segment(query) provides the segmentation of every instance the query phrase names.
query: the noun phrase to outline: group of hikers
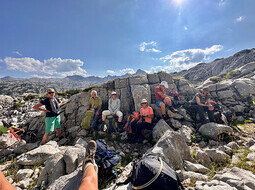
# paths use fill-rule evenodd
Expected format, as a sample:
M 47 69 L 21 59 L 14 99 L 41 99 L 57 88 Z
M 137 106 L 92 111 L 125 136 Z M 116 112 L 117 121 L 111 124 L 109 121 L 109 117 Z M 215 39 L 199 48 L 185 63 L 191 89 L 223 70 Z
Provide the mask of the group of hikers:
M 134 114 L 134 118 L 135 122 L 131 124 L 129 120 L 130 117 L 127 117 L 127 122 L 123 125 L 123 114 L 120 109 L 121 109 L 121 102 L 117 95 L 115 91 L 112 92 L 110 97 L 108 101 L 108 110 L 102 110 L 102 99 L 100 98 L 95 90 L 91 90 L 91 96 L 89 100 L 89 107 L 86 113 L 86 116 L 90 115 L 89 122 L 87 120 L 87 125 L 91 125 L 86 129 L 90 129 L 90 131 L 102 130 L 104 131 L 108 130 L 103 123 L 109 124 L 109 118 L 116 118 L 116 122 L 113 124 L 114 128 L 112 132 L 117 132 L 118 130 L 127 132 L 132 131 L 134 138 L 137 142 L 141 142 L 143 140 L 142 129 L 152 130 L 152 120 L 154 117 L 154 112 L 152 108 L 148 105 L 148 100 L 142 98 L 141 104 L 141 108 L 139 113 Z M 42 140 L 41 144 L 46 144 L 49 134 L 55 129 L 59 139 L 63 138 L 60 127 L 60 113 L 59 109 L 61 104 L 61 100 L 56 97 L 54 89 L 51 88 L 47 90 L 48 98 L 35 105 L 33 108 L 37 110 L 42 111 L 46 113 L 45 124 L 45 133 Z M 205 111 L 206 113 L 207 111 L 210 122 L 215 122 L 213 110 L 214 108 L 211 102 L 209 92 L 210 92 L 209 88 L 203 88 L 200 92 L 195 95 L 191 102 L 191 108 L 199 115 L 200 121 L 202 124 L 206 123 Z M 155 89 L 155 95 L 156 105 L 160 108 L 163 120 L 168 120 L 169 117 L 166 111 L 168 109 L 173 112 L 178 112 L 174 106 L 175 97 L 166 94 L 166 89 L 168 88 L 168 84 L 166 81 L 162 81 Z M 100 125 L 100 119 L 103 124 Z M 45 108 L 41 108 L 44 104 Z M 126 129 L 129 127 L 130 124 L 130 129 Z
M 153 130 L 152 122 L 154 115 L 154 111 L 149 105 L 147 99 L 142 99 L 140 112 L 132 114 L 134 117 L 129 116 L 125 127 L 123 127 L 123 114 L 121 111 L 121 102 L 114 90 L 111 94 L 111 97 L 108 102 L 108 110 L 102 111 L 102 99 L 98 96 L 96 91 L 92 90 L 89 102 L 89 109 L 86 111 L 93 113 L 92 120 L 90 124 L 90 131 L 100 130 L 98 127 L 100 118 L 104 123 L 109 116 L 117 118 L 117 124 L 116 128 L 126 128 L 126 132 L 132 131 L 134 139 L 138 142 L 142 142 L 143 138 L 142 129 Z M 45 133 L 41 142 L 42 145 L 46 143 L 48 138 L 49 134 L 55 130 L 60 140 L 62 137 L 60 125 L 60 105 L 62 104 L 61 100 L 56 97 L 54 89 L 50 88 L 47 92 L 48 97 L 33 107 L 33 109 L 45 112 L 46 116 L 45 121 Z M 83 165 L 83 179 L 79 189 L 85 189 L 94 190 L 98 189 L 97 166 L 95 160 L 95 156 L 97 149 L 97 145 L 95 141 L 91 140 L 88 144 L 86 150 L 86 156 Z M 191 107 L 195 112 L 199 114 L 200 122 L 204 124 L 206 121 L 205 113 L 207 111 L 210 122 L 215 122 L 213 110 L 215 109 L 211 103 L 209 92 L 209 88 L 204 88 L 194 96 L 191 103 Z M 166 94 L 166 89 L 168 88 L 168 84 L 166 81 L 162 81 L 155 89 L 155 95 L 156 105 L 160 108 L 163 119 L 168 121 L 169 117 L 166 111 L 168 109 L 173 112 L 178 112 L 174 107 L 174 103 L 175 97 Z M 0 189 L 11 189 L 6 179 L 0 179 Z M 127 128 L 132 118 L 137 121 L 133 124 L 132 124 L 130 129 Z M 41 107 L 45 105 L 45 109 Z M 103 126 L 101 129 L 105 130 Z M 0 175 L 2 175 L 1 170 Z

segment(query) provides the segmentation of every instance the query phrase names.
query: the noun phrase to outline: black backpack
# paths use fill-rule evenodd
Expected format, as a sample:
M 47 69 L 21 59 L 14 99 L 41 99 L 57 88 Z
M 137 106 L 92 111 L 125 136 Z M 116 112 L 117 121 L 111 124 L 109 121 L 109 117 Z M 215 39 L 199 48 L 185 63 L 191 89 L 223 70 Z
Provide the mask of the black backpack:
M 136 161 L 133 167 L 132 180 L 132 188 L 135 190 L 141 189 L 146 190 L 153 190 L 157 189 L 164 190 L 184 190 L 183 186 L 182 186 L 176 173 L 164 160 L 158 156 L 153 154 L 148 154 L 150 155 L 147 155 L 141 159 Z

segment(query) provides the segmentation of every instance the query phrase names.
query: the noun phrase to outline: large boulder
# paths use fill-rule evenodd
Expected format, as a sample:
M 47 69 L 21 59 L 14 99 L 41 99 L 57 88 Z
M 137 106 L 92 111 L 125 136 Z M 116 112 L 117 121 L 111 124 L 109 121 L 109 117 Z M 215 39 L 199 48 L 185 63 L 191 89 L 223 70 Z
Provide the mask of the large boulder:
M 213 162 L 218 163 L 223 163 L 227 162 L 230 158 L 231 157 L 224 152 L 220 150 L 214 149 L 206 149 L 205 152 L 210 158 Z
M 196 164 L 188 161 L 184 161 L 184 168 L 186 171 L 190 171 L 204 174 L 208 173 L 210 170 L 202 165 L 200 164 Z
M 45 166 L 38 179 L 37 184 L 40 185 L 45 185 L 47 186 L 54 182 L 55 180 L 64 175 L 65 175 L 65 165 L 63 157 L 63 154 L 60 152 L 57 153 L 53 155 L 46 161 Z
M 0 95 L 0 105 L 4 107 L 8 107 L 12 105 L 14 100 L 13 99 L 13 98 L 7 95 Z
M 212 123 L 208 123 L 203 125 L 199 128 L 199 132 L 203 135 L 207 136 L 215 140 L 217 140 L 219 135 L 224 134 L 232 135 L 233 131 L 234 130 L 230 127 L 229 126 L 215 123 L 210 122 Z
M 150 105 L 151 95 L 150 90 L 150 86 L 147 84 L 144 85 L 132 85 L 131 88 L 132 95 L 135 106 L 135 111 L 140 111 L 141 105 L 141 103 L 142 99 L 146 99 Z
M 50 141 L 50 142 L 26 153 L 24 153 L 17 157 L 17 159 L 16 163 L 20 165 L 32 165 L 41 164 L 47 160 L 50 156 L 55 154 L 61 151 L 58 148 L 57 142 L 54 141 Z
M 160 155 L 169 165 L 175 169 L 182 169 L 183 167 L 183 161 L 186 160 L 190 161 L 193 160 L 190 154 L 190 150 L 186 143 L 182 137 L 178 132 L 167 130 L 165 133 L 158 141 L 151 150 L 149 150 L 146 154 L 150 153 L 154 153 Z
M 27 178 L 30 178 L 34 172 L 32 169 L 22 169 L 18 170 L 18 171 L 16 175 L 16 177 L 19 181 L 22 180 L 23 180 Z
M 216 174 L 214 177 L 214 179 L 222 181 L 228 184 L 233 187 L 237 188 L 238 190 L 255 189 L 255 175 L 251 172 L 237 167 L 233 167 L 233 168 L 226 172 L 222 174 Z
M 221 181 L 215 180 L 213 180 L 208 182 L 202 181 L 196 181 L 195 188 L 197 190 L 238 190 L 234 187 L 233 187 L 226 183 Z
M 4 149 L 11 146 L 12 145 L 17 142 L 17 140 L 12 134 L 6 133 L 4 135 L 3 133 L 0 137 L 0 149 Z
M 161 118 L 155 126 L 154 125 L 153 132 L 153 138 L 154 142 L 157 142 L 166 132 L 166 131 L 170 130 L 173 131 L 173 129 L 162 119 Z

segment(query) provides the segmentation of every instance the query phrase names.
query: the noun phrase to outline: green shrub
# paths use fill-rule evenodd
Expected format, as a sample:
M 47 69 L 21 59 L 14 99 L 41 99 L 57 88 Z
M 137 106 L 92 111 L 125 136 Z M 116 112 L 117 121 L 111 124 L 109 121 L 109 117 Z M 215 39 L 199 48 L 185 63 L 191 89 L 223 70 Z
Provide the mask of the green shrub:
M 209 79 L 213 82 L 217 83 L 223 80 L 222 79 L 222 78 L 218 76 L 214 77 L 212 77 Z
M 15 109 L 22 106 L 24 103 L 19 102 L 15 102 L 17 103 L 14 103 L 13 108 Z
M 28 101 L 33 99 L 38 98 L 38 95 L 34 95 L 30 94 L 23 99 L 26 101 Z

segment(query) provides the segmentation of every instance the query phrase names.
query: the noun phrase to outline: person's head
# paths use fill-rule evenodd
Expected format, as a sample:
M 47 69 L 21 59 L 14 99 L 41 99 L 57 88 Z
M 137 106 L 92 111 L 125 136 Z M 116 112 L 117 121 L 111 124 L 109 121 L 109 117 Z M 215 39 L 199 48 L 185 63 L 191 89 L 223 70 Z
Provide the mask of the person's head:
M 91 94 L 92 98 L 96 98 L 97 95 L 97 91 L 93 90 L 92 89 Z
M 205 95 L 209 94 L 210 90 L 207 86 L 206 88 L 203 88 L 200 92 L 201 96 L 207 96 Z
M 146 99 L 142 99 L 141 104 L 142 107 L 145 108 L 148 106 L 148 103 Z
M 51 98 L 53 98 L 55 95 L 55 90 L 53 88 L 49 88 L 47 91 L 47 95 Z
M 117 96 L 117 94 L 114 90 L 111 94 L 113 100 L 115 100 Z
M 160 84 L 160 89 L 162 90 L 166 90 L 164 89 L 168 88 L 168 83 L 166 81 L 162 81 Z

